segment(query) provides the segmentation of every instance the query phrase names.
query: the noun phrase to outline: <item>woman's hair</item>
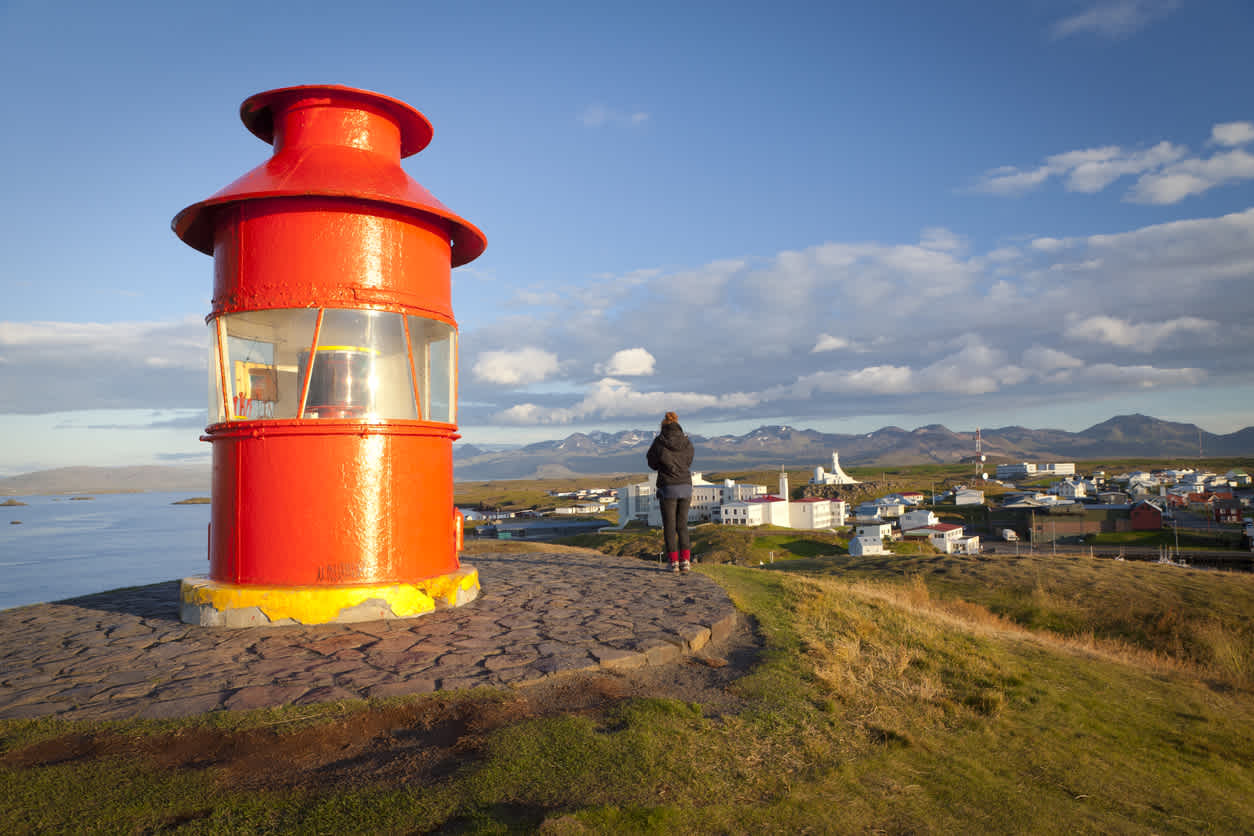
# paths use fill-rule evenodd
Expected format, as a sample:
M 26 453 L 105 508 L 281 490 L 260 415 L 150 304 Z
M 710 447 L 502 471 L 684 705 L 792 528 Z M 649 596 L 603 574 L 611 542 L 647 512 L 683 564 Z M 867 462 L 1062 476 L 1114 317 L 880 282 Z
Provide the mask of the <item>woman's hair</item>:
M 662 421 L 662 426 L 673 423 L 678 424 L 678 417 L 676 413 L 672 411 L 666 412 Z

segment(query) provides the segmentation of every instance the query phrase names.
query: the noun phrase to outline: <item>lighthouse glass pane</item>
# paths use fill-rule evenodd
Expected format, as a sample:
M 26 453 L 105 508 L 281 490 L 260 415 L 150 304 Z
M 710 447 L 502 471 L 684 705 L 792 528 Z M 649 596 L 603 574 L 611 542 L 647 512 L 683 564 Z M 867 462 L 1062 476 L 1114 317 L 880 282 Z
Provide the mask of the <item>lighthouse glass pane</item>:
M 409 329 L 415 368 L 417 376 L 421 415 L 424 420 L 447 423 L 455 423 L 455 395 L 456 331 L 452 326 L 440 321 L 417 316 L 409 316 Z
M 453 342 L 455 334 L 451 330 L 444 338 L 433 341 L 430 345 L 430 364 L 431 420 L 452 423 L 456 420 L 453 413 L 454 400 L 453 395 Z
M 225 378 L 230 414 L 226 420 L 259 420 L 295 418 L 298 412 L 301 382 L 299 360 L 302 352 L 307 356 L 312 340 L 317 311 L 309 309 L 277 309 L 229 314 L 222 317 L 227 338 L 221 354 L 223 374 L 214 375 L 220 381 Z M 215 410 L 211 393 L 210 415 L 220 414 L 221 406 Z M 216 356 L 210 361 L 215 370 L 219 369 Z M 221 382 L 210 384 L 217 393 Z
M 218 347 L 217 320 L 212 320 L 208 323 L 209 345 L 210 356 L 208 364 L 208 397 L 207 424 L 214 424 L 228 420 L 223 410 L 223 401 L 221 387 L 221 366 L 219 362 Z
M 365 310 L 326 309 L 315 352 L 303 417 L 373 420 L 414 420 L 417 414 L 402 315 L 389 312 Z M 307 349 L 297 361 L 303 371 L 309 355 Z

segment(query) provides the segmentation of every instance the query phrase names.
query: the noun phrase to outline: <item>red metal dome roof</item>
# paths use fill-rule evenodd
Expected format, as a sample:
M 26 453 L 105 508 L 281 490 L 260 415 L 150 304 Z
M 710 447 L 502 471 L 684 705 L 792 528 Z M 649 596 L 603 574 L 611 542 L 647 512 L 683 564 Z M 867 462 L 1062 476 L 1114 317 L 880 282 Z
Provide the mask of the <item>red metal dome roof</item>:
M 241 119 L 250 132 L 276 147 L 272 158 L 205 200 L 184 208 L 172 221 L 172 229 L 185 243 L 207 254 L 213 254 L 216 209 L 250 199 L 319 196 L 378 203 L 443 220 L 447 224 L 451 246 L 451 267 L 471 262 L 486 249 L 486 238 L 477 227 L 449 210 L 406 173 L 400 164 L 401 158 L 418 153 L 430 143 L 433 133 L 430 122 L 417 110 L 396 99 L 368 91 L 336 85 L 304 85 L 271 90 L 251 96 L 241 104 Z

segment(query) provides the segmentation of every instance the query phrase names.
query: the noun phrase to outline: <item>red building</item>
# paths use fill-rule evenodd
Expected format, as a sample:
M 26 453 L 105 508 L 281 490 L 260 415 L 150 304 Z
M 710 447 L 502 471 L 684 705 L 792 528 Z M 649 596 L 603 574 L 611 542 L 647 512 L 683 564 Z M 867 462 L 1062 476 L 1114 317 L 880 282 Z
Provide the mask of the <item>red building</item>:
M 1163 510 L 1152 502 L 1142 501 L 1133 506 L 1130 513 L 1132 531 L 1149 531 L 1160 530 L 1163 525 Z
M 1213 504 L 1214 514 L 1216 522 L 1223 524 L 1239 525 L 1242 520 L 1242 509 L 1240 501 L 1235 499 L 1216 499 Z

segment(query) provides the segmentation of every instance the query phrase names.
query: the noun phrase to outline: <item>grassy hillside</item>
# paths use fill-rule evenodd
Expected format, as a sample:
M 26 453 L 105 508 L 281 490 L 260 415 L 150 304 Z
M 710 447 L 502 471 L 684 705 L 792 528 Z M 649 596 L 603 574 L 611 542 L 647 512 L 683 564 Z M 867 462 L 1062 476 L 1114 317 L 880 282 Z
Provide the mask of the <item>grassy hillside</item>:
M 1213 638 L 1247 630 L 1254 590 L 1244 577 L 1104 562 L 984 561 L 935 556 L 859 562 L 838 555 L 789 563 L 785 572 L 733 566 L 701 566 L 753 620 L 765 646 L 757 665 L 730 687 L 740 707 L 722 711 L 670 698 L 610 700 L 596 708 L 494 723 L 474 722 L 490 709 L 505 715 L 513 697 L 487 692 L 414 698 L 406 704 L 440 709 L 459 721 L 430 728 L 367 720 L 396 710 L 397 701 L 224 715 L 177 723 L 111 725 L 115 746 L 79 746 L 80 756 L 41 763 L 32 753 L 57 750 L 54 742 L 101 732 L 49 721 L 0 723 L 0 827 L 6 832 L 108 831 L 405 833 L 426 832 L 671 833 L 1248 832 L 1254 822 L 1254 692 L 1241 665 L 1190 652 L 1184 624 L 1211 625 Z M 345 748 L 338 744 L 304 762 L 247 769 L 222 750 L 173 770 L 160 754 L 207 726 L 263 729 L 274 741 L 374 726 L 388 739 L 437 733 L 453 754 L 443 769 L 420 770 L 421 761 L 377 761 L 370 780 L 335 780 Z

